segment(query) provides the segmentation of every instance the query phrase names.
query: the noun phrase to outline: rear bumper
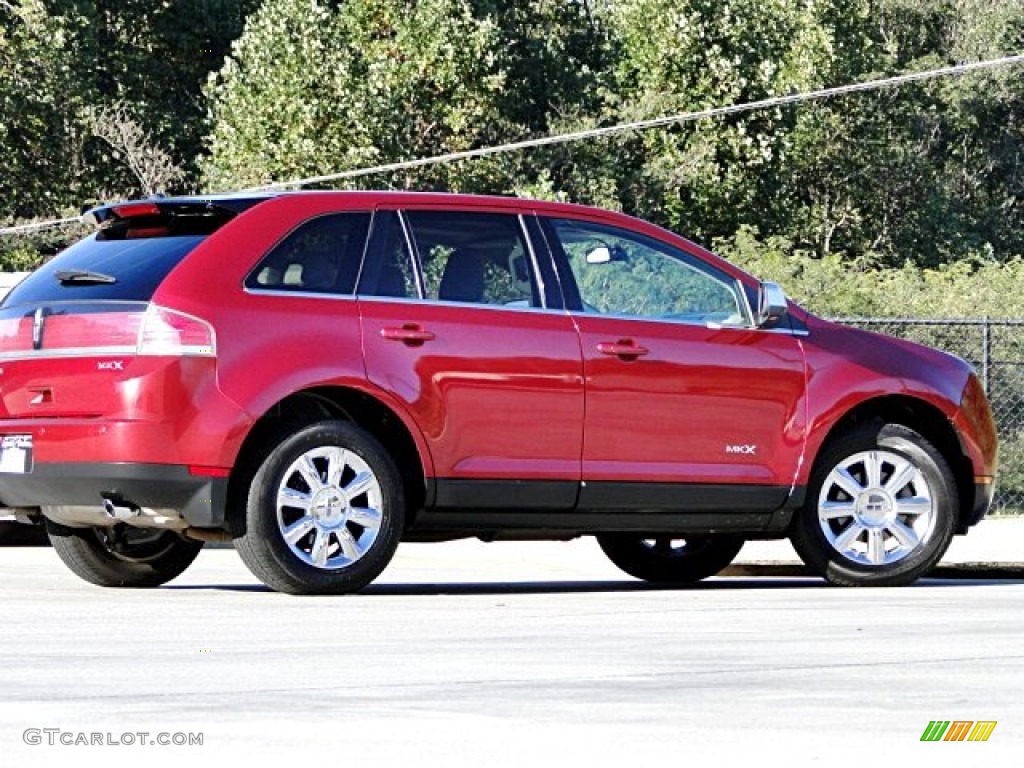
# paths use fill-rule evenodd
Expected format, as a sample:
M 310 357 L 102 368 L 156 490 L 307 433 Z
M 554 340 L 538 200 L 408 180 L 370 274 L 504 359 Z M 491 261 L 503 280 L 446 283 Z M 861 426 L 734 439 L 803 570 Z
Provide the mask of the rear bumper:
M 128 506 L 161 510 L 174 510 L 193 527 L 219 527 L 224 523 L 228 478 L 192 475 L 185 466 L 162 464 L 112 462 L 108 463 L 36 463 L 31 473 L 23 474 L 0 474 L 0 505 L 7 507 L 102 506 L 105 499 Z

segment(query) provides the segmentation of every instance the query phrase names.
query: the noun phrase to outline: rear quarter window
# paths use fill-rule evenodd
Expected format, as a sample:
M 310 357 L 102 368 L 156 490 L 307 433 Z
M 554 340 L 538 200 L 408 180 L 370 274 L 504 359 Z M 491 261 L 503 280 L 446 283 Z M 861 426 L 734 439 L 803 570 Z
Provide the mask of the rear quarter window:
M 245 287 L 250 290 L 352 295 L 363 256 L 371 214 L 363 212 L 345 212 L 320 215 L 301 224 L 270 250 L 245 279 Z

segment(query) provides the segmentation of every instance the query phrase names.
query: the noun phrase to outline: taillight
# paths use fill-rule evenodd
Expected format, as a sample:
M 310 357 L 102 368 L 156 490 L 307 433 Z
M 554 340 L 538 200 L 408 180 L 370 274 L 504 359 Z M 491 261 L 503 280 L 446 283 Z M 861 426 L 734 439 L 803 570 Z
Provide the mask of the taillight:
M 216 356 L 214 329 L 208 323 L 196 317 L 151 304 L 145 314 L 138 337 L 137 354 L 142 355 L 167 356 Z
M 0 354 L 7 353 L 16 353 L 32 348 L 33 326 L 33 316 L 10 316 L 0 319 Z
M 214 329 L 203 320 L 181 312 L 142 302 L 67 302 L 27 308 L 0 309 L 0 359 L 22 359 L 36 357 L 76 357 L 117 355 L 176 356 L 216 356 Z
M 55 353 L 65 350 L 72 353 L 83 350 L 111 350 L 116 354 L 121 350 L 136 345 L 144 314 L 137 312 L 96 312 L 87 314 L 65 314 L 43 315 L 42 329 L 39 335 L 39 349 L 44 352 Z

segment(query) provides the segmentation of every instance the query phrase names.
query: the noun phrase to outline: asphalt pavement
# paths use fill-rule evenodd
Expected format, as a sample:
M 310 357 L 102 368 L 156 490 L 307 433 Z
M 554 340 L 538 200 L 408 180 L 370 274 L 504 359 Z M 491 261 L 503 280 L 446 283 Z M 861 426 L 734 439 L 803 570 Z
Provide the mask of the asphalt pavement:
M 902 589 L 837 589 L 809 577 L 723 577 L 686 589 L 653 589 L 618 572 L 591 542 L 405 544 L 378 582 L 357 596 L 291 597 L 266 591 L 229 549 L 205 551 L 184 576 L 156 590 L 103 590 L 78 581 L 46 547 L 0 549 L 0 766 L 204 766 L 326 763 L 335 766 L 571 766 L 758 765 L 885 766 L 897 764 L 1019 766 L 1024 749 L 1024 580 L 927 578 Z M 1024 521 L 990 520 L 953 546 L 947 562 L 1013 562 L 1024 540 Z M 931 722 L 996 722 L 987 742 L 921 742 Z M 740 562 L 788 561 L 786 545 L 762 543 L 741 554 Z

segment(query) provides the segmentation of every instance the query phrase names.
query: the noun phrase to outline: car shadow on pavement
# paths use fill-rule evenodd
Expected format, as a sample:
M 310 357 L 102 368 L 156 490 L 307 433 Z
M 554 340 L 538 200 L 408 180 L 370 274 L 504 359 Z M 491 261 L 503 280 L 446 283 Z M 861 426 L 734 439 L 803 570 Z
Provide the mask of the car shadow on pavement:
M 757 579 L 728 578 L 711 580 L 689 585 L 657 585 L 636 581 L 618 581 L 612 580 L 588 581 L 471 582 L 375 583 L 355 594 L 367 596 L 491 595 L 611 593 L 635 592 L 694 591 L 748 589 L 782 589 L 824 587 L 824 581 L 815 578 Z M 258 584 L 219 585 L 215 584 L 168 584 L 161 588 L 171 590 L 201 590 L 255 592 L 271 592 L 268 587 Z
M 0 546 L 11 547 L 41 547 L 50 545 L 44 526 L 40 525 L 29 525 L 21 523 L 5 522 L 0 522 Z
M 653 592 L 675 591 L 684 592 L 729 589 L 780 589 L 825 586 L 820 579 L 720 579 L 685 585 L 659 585 L 636 581 L 477 582 L 418 584 L 393 584 L 383 583 L 371 585 L 361 592 L 366 595 L 403 596 L 429 595 L 569 594 L 590 593 Z
M 658 585 L 635 581 L 600 580 L 501 582 L 470 582 L 374 583 L 352 596 L 422 596 L 568 594 L 646 592 L 689 592 L 723 590 L 775 590 L 815 588 L 820 589 L 832 589 L 822 579 L 814 577 L 770 577 L 752 578 L 724 577 L 687 585 Z M 952 587 L 1010 586 L 1020 584 L 1024 579 L 984 579 L 980 578 L 956 579 L 925 577 L 906 589 Z M 239 592 L 273 592 L 270 588 L 260 584 L 167 584 L 160 589 L 180 591 L 201 590 Z M 892 588 L 880 587 L 884 591 Z

